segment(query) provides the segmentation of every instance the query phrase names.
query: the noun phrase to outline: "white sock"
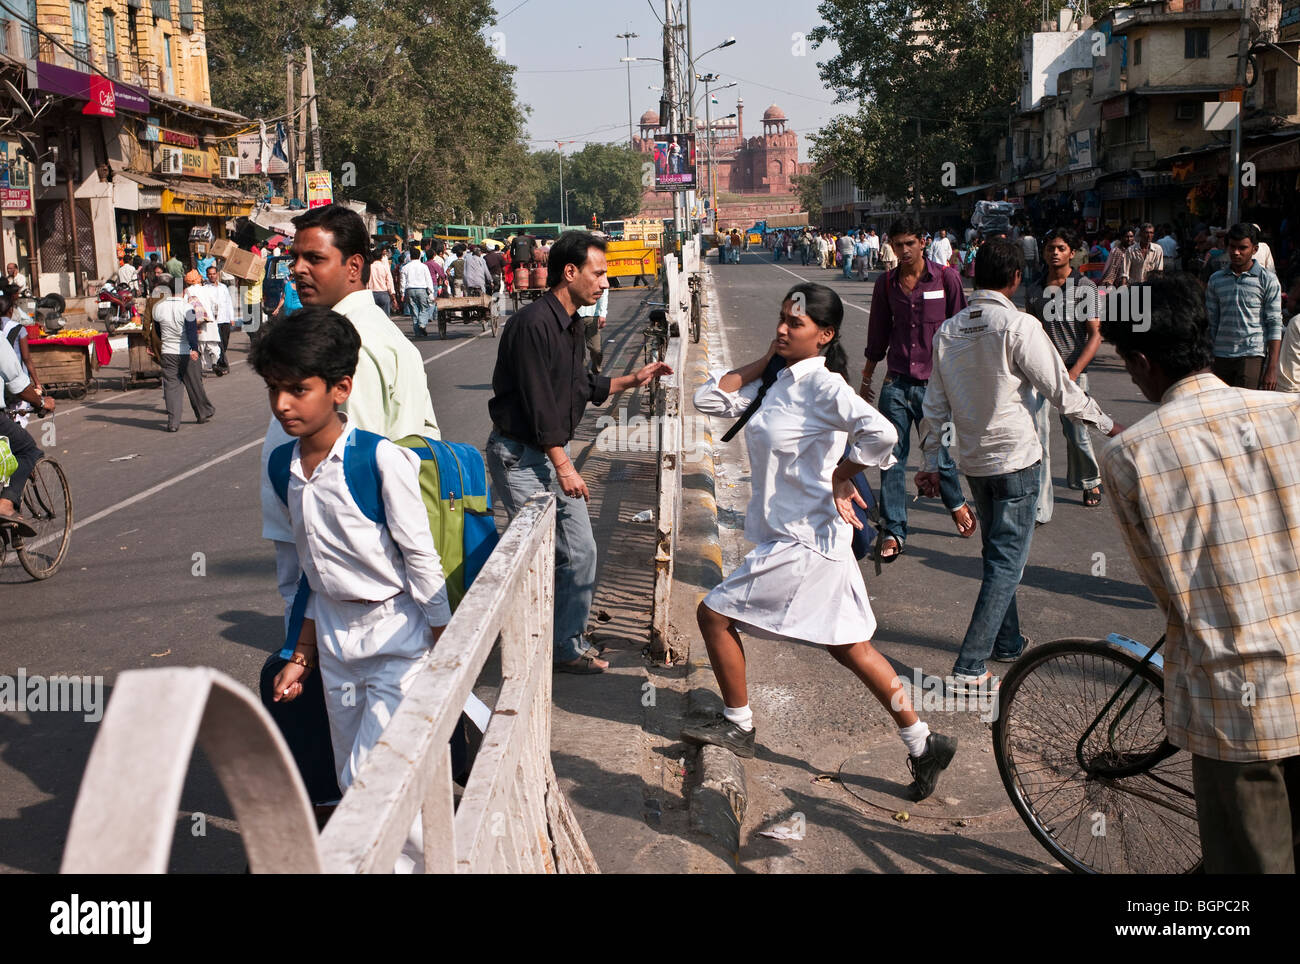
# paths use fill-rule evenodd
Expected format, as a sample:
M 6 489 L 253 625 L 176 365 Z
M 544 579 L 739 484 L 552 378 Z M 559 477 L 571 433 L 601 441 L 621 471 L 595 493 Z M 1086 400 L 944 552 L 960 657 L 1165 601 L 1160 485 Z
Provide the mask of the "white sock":
M 927 740 L 930 734 L 930 729 L 924 721 L 918 720 L 915 724 L 899 728 L 899 736 L 908 748 L 909 755 L 913 757 L 919 757 L 924 754 Z
M 723 715 L 725 719 L 735 725 L 742 730 L 748 732 L 753 730 L 753 715 L 748 703 L 740 708 L 724 707 Z

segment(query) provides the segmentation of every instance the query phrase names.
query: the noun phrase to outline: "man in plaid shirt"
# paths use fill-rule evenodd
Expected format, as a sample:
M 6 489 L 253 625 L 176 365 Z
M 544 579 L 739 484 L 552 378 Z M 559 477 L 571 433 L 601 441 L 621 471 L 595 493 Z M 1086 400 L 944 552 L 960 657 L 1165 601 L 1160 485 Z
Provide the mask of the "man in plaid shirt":
M 1300 829 L 1300 540 L 1300 395 L 1228 387 L 1211 372 L 1213 356 L 1204 304 L 1190 278 L 1176 275 L 1150 282 L 1149 328 L 1110 318 L 1102 322 L 1103 337 L 1114 344 L 1135 384 L 1158 408 L 1118 436 L 1102 455 L 1102 473 L 1131 556 L 1167 619 L 1165 661 L 1165 721 L 1170 741 L 1193 754 L 1193 776 L 1205 870 L 1214 873 L 1294 873 Z

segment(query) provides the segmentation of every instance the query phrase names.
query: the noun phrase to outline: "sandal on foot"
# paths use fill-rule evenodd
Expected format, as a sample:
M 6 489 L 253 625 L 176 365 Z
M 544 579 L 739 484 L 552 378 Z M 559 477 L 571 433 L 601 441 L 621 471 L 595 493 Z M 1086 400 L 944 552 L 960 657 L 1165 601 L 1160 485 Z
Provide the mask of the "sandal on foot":
M 957 527 L 958 534 L 963 538 L 971 538 L 977 529 L 977 519 L 973 512 L 968 504 L 964 504 L 957 509 L 952 511 L 951 515 Z
M 904 545 L 902 541 L 893 536 L 884 536 L 881 541 L 879 553 L 879 557 L 883 562 L 888 563 L 893 561 L 903 553 Z M 893 551 L 888 551 L 892 545 Z
M 1085 491 L 1083 497 L 1083 505 L 1089 507 L 1095 507 L 1101 505 L 1102 486 L 1099 485 L 1091 489 Z
M 595 664 L 596 655 L 589 650 L 580 655 L 574 662 L 558 662 L 554 664 L 555 672 L 579 675 L 594 675 L 604 673 L 605 669 Z

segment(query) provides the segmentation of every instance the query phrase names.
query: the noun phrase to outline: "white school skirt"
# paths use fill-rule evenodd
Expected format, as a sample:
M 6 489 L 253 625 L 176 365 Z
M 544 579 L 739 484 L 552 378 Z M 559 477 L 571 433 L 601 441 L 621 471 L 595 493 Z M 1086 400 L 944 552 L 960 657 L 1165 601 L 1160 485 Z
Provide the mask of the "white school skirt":
M 751 627 L 769 634 L 820 645 L 844 645 L 871 640 L 877 626 L 857 561 L 850 555 L 840 559 L 831 559 L 801 544 L 787 541 L 772 541 L 756 546 L 736 569 L 705 597 L 704 605 L 739 622 L 743 628 Z

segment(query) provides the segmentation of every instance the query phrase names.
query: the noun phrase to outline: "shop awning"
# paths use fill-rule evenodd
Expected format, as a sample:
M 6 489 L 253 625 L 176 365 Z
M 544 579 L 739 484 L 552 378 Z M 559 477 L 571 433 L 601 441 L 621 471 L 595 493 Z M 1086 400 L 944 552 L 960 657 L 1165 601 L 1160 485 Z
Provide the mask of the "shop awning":
M 201 217 L 237 217 L 250 215 L 253 208 L 253 200 L 237 190 L 222 188 L 204 181 L 193 179 L 181 179 L 171 182 L 163 189 L 161 211 L 167 214 Z
M 137 172 L 124 170 L 118 170 L 113 172 L 113 200 L 115 209 L 131 211 L 158 211 L 161 207 L 163 190 L 166 186 L 165 182 Z
M 962 196 L 976 192 L 982 191 L 997 186 L 997 182 L 989 182 L 972 186 L 953 189 L 953 193 L 958 196 Z

